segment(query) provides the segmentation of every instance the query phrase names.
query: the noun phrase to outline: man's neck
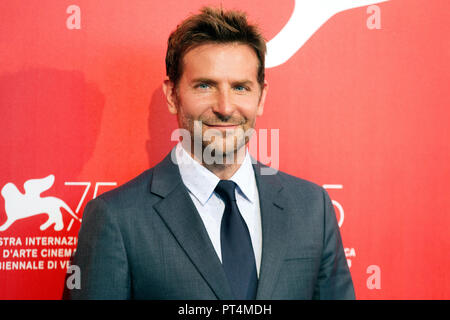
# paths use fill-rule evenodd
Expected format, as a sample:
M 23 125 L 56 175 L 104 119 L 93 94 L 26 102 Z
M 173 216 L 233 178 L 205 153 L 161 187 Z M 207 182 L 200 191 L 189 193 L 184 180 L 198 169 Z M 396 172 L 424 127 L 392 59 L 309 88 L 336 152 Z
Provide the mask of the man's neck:
M 228 157 L 230 158 L 224 157 L 220 163 L 213 163 L 211 164 L 205 163 L 204 159 L 198 159 L 193 152 L 188 152 L 195 161 L 196 161 L 213 173 L 221 180 L 227 180 L 232 177 L 242 164 L 245 158 L 246 154 L 246 147 L 245 145 L 234 152 L 233 157 Z

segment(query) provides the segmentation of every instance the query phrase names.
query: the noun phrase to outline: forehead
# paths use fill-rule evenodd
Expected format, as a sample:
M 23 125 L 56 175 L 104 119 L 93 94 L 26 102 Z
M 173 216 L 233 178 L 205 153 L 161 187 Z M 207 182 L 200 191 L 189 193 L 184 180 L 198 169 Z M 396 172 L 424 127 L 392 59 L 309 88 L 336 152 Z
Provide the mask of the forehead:
M 256 54 L 252 48 L 248 45 L 239 43 L 229 43 L 225 44 L 204 44 L 196 47 L 188 51 L 183 58 L 183 73 L 182 78 L 190 79 L 200 77 L 237 79 L 246 78 L 250 80 L 256 81 L 259 62 Z

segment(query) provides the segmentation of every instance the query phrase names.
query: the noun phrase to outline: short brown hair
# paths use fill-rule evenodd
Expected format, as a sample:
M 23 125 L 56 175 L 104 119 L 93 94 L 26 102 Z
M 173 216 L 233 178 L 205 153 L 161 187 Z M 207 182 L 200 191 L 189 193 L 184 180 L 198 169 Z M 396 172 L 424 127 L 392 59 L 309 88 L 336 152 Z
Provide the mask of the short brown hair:
M 259 61 L 257 76 L 258 83 L 263 86 L 265 74 L 265 64 L 266 44 L 264 39 L 256 26 L 248 24 L 246 14 L 239 11 L 225 11 L 221 8 L 203 7 L 199 14 L 191 16 L 184 20 L 170 35 L 168 41 L 168 45 L 165 62 L 166 62 L 166 73 L 169 78 L 176 86 L 183 72 L 182 61 L 185 54 L 191 49 L 200 45 L 210 43 L 231 43 L 236 42 L 249 45 L 255 52 Z

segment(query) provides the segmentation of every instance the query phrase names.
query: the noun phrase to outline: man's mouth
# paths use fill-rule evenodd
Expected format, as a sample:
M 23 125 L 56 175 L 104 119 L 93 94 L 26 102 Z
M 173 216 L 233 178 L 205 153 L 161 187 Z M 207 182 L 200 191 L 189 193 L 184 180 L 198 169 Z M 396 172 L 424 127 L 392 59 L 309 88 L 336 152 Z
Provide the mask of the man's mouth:
M 215 124 L 209 124 L 203 123 L 208 127 L 216 129 L 233 129 L 237 128 L 240 124 L 221 123 Z

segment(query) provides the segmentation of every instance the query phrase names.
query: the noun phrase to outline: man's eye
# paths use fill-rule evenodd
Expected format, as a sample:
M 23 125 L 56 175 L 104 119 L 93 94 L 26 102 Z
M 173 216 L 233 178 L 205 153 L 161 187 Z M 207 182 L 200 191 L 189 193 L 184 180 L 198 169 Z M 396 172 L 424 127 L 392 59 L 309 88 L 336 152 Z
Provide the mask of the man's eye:
M 197 88 L 204 89 L 208 89 L 210 87 L 209 84 L 203 83 L 201 83 L 197 85 Z
M 245 91 L 248 89 L 246 87 L 239 85 L 240 86 L 235 86 L 235 90 L 240 91 Z

